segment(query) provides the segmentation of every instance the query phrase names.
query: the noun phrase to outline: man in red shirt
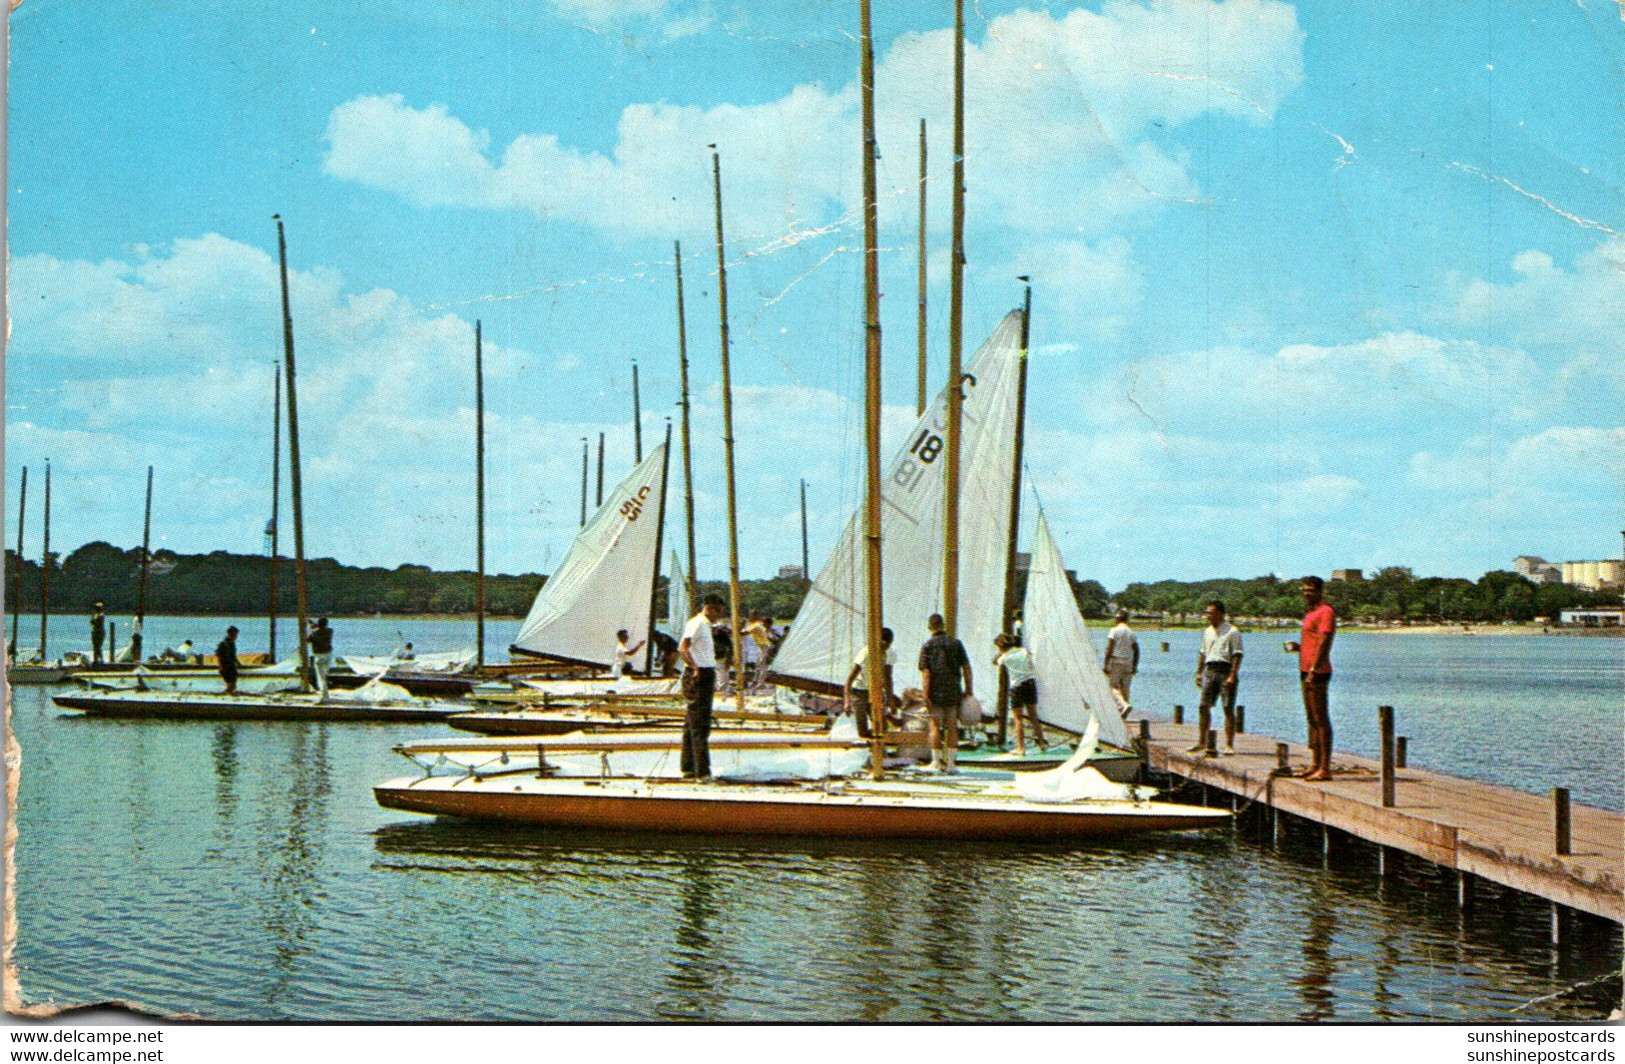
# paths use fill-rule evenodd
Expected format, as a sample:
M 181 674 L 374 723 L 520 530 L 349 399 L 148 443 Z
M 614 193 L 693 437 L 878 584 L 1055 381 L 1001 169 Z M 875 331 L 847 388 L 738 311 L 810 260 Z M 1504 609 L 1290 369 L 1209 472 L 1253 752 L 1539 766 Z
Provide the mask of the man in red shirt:
M 1333 732 L 1329 712 L 1329 683 L 1332 673 L 1330 655 L 1336 629 L 1336 619 L 1334 609 L 1323 600 L 1324 580 L 1313 575 L 1302 578 L 1301 591 L 1307 609 L 1302 624 L 1299 657 L 1300 678 L 1308 728 L 1308 742 L 1311 752 L 1311 765 L 1303 778 L 1312 782 L 1332 779 L 1331 765 Z

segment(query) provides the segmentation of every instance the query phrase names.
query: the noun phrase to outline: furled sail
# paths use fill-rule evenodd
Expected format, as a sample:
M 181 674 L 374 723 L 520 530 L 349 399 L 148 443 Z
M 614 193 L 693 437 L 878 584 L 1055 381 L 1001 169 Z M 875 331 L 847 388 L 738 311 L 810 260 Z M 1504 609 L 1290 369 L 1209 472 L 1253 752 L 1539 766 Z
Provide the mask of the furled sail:
M 958 634 L 973 662 L 976 695 L 985 707 L 994 705 L 998 680 L 990 666 L 993 639 L 1001 627 L 1005 581 L 1021 346 L 1022 312 L 1012 311 L 971 359 L 965 374 L 961 445 L 960 568 Z M 908 435 L 882 480 L 883 621 L 894 630 L 898 688 L 918 684 L 914 670 L 929 615 L 941 611 L 945 486 L 944 438 L 947 398 L 946 388 Z M 825 690 L 840 688 L 867 637 L 862 511 L 853 515 L 805 601 L 773 663 L 773 675 L 787 683 L 806 681 Z
M 1032 655 L 1038 690 L 1038 717 L 1044 722 L 1082 735 L 1092 719 L 1098 722 L 1100 742 L 1120 747 L 1128 746 L 1127 730 L 1078 606 L 1063 561 L 1040 510 L 1033 544 L 1023 614 L 1023 642 Z
M 626 629 L 636 642 L 649 630 L 654 573 L 658 564 L 659 525 L 665 488 L 666 444 L 658 446 L 613 490 L 578 535 L 566 557 L 541 589 L 511 649 L 519 653 L 604 666 L 612 664 L 616 630 Z

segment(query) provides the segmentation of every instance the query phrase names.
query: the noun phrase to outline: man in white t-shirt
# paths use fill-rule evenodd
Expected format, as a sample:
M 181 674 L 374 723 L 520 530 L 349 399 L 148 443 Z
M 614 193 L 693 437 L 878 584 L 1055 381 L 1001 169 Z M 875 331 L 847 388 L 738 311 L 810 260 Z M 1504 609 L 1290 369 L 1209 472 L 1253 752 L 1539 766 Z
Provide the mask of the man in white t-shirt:
M 862 678 L 868 658 L 868 646 L 864 645 L 855 656 L 851 670 L 846 680 L 843 695 L 843 712 L 855 712 L 858 732 L 861 738 L 869 738 L 872 734 L 871 711 L 867 684 L 857 686 L 858 681 Z M 888 626 L 882 629 L 882 644 L 884 648 L 883 682 L 884 704 L 889 708 L 897 702 L 894 692 L 894 667 L 896 663 L 896 653 L 893 647 L 894 633 Z
M 1186 752 L 1198 752 L 1205 748 L 1206 736 L 1211 724 L 1211 710 L 1214 703 L 1222 698 L 1225 721 L 1224 754 L 1233 754 L 1233 742 L 1236 729 L 1235 710 L 1240 667 L 1243 655 L 1241 633 L 1227 621 L 1225 605 L 1220 601 L 1214 600 L 1207 605 L 1204 615 L 1208 622 L 1198 660 L 1195 681 L 1200 693 L 1196 744 Z
M 1138 667 L 1139 649 L 1136 637 L 1128 624 L 1129 612 L 1120 608 L 1115 615 L 1115 624 L 1108 634 L 1105 651 L 1104 670 L 1111 688 L 1120 701 L 1122 713 L 1126 716 L 1131 708 L 1131 684 Z
M 706 779 L 711 777 L 708 742 L 711 725 L 713 697 L 716 685 L 716 657 L 711 626 L 722 618 L 727 608 L 721 597 L 713 593 L 703 597 L 701 611 L 686 623 L 678 651 L 685 664 L 682 686 L 687 701 L 680 766 L 684 778 Z

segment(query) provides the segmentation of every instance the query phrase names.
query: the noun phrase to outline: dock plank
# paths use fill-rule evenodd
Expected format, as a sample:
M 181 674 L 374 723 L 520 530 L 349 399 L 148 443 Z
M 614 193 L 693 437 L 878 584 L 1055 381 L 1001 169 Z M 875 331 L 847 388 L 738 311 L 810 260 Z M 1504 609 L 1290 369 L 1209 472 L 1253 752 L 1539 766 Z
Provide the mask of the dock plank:
M 1188 751 L 1196 742 L 1196 726 L 1151 721 L 1148 757 L 1151 766 L 1218 789 L 1246 802 L 1258 802 L 1371 842 L 1619 923 L 1625 923 L 1625 815 L 1578 804 L 1571 809 L 1571 854 L 1556 855 L 1550 797 L 1410 766 L 1395 772 L 1395 806 L 1382 807 L 1379 761 L 1340 752 L 1334 756 L 1335 779 L 1314 784 L 1290 775 L 1277 775 L 1276 737 L 1251 733 L 1237 734 L 1234 754 L 1214 757 Z M 1289 768 L 1300 772 L 1309 760 L 1306 745 L 1288 742 Z

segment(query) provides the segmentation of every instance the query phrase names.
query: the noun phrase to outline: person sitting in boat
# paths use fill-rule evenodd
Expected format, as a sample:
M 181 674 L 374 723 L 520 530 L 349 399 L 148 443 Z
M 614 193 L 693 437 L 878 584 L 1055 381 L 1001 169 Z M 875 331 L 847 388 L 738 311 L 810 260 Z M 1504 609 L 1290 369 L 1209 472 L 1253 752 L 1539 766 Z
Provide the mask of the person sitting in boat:
M 994 639 L 994 646 L 999 652 L 993 663 L 995 668 L 1003 668 L 1008 678 L 1009 703 L 1015 730 L 1015 754 L 1023 757 L 1026 752 L 1024 724 L 1028 718 L 1032 722 L 1034 739 L 1042 749 L 1045 745 L 1042 726 L 1036 712 L 1037 698 L 1036 676 L 1030 652 L 1011 634 L 1001 634 Z
M 858 682 L 863 676 L 868 658 L 868 645 L 863 645 L 855 657 L 843 689 L 843 713 L 856 713 L 857 730 L 861 738 L 871 738 L 871 711 L 867 685 L 858 686 Z M 883 677 L 884 703 L 888 708 L 898 705 L 894 684 L 894 668 L 897 658 L 893 647 L 894 633 L 890 627 L 884 627 L 881 632 L 884 654 Z M 893 723 L 897 722 L 888 712 L 887 718 Z
M 225 695 L 235 696 L 239 673 L 239 665 L 236 646 L 236 640 L 239 630 L 234 625 L 227 628 L 225 637 L 217 646 L 215 652 L 219 673 L 225 685 Z
M 669 635 L 657 629 L 653 634 L 655 648 L 660 664 L 661 675 L 667 677 L 676 675 L 679 658 L 677 641 Z
M 192 663 L 195 650 L 192 642 L 188 639 L 182 642 L 178 648 L 166 648 L 160 656 L 161 660 L 184 663 Z
M 397 657 L 397 660 L 405 662 L 415 661 L 416 656 L 414 646 L 411 642 L 407 642 Z
M 634 669 L 632 659 L 640 649 L 644 646 L 646 641 L 640 641 L 634 645 L 630 644 L 630 635 L 627 630 L 621 629 L 616 632 L 616 646 L 614 650 L 613 674 L 617 678 L 633 675 Z

